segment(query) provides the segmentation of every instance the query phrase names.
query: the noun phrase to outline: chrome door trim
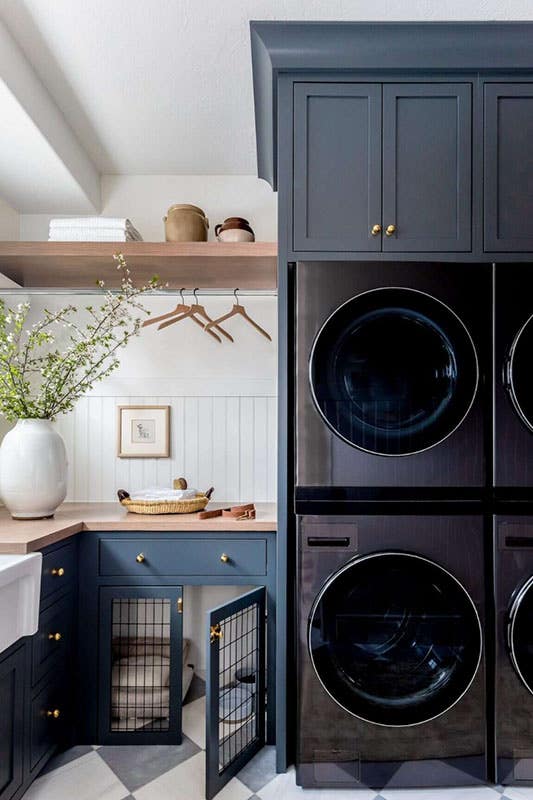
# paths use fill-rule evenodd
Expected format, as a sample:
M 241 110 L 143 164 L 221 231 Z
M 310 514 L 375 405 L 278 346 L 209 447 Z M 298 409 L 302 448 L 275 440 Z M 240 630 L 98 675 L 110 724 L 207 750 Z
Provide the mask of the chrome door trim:
M 509 350 L 508 355 L 503 367 L 503 372 L 504 384 L 515 410 L 522 421 L 532 433 L 533 431 L 533 425 L 524 412 L 518 399 L 515 389 L 513 377 L 513 363 L 517 346 L 521 337 L 528 326 L 533 320 L 533 313 L 523 324 L 518 331 Z
M 524 686 L 533 695 L 533 688 L 529 686 L 520 669 L 516 655 L 514 639 L 514 631 L 517 615 L 521 605 L 527 594 L 533 585 L 533 576 L 531 576 L 518 591 L 512 603 L 508 613 L 507 634 L 507 641 L 510 659 L 513 666 Z

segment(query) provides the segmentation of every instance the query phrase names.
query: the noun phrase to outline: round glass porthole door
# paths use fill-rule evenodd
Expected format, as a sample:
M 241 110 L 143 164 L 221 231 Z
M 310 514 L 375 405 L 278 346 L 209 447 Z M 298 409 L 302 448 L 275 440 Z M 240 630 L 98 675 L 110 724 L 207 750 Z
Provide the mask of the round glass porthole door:
M 365 451 L 383 455 L 407 455 L 425 450 L 441 442 L 459 426 L 471 407 L 478 385 L 478 362 L 473 342 L 465 326 L 450 308 L 429 295 L 408 288 L 385 288 L 365 292 L 346 302 L 329 317 L 315 339 L 310 360 L 310 382 L 313 398 L 319 412 L 332 430 L 346 442 Z
M 533 352 L 533 317 L 530 317 L 518 332 L 512 345 L 509 354 L 506 367 L 506 386 L 514 407 L 521 419 L 529 429 L 533 432 L 533 388 L 531 367 Z
M 533 616 L 533 576 L 523 586 L 516 595 L 511 605 L 508 620 L 508 645 L 510 657 L 517 674 L 529 691 L 533 694 L 533 633 L 531 623 Z
M 461 698 L 475 677 L 481 657 L 482 645 L 480 620 L 474 604 L 464 587 L 447 571 L 435 563 L 418 556 L 405 553 L 385 552 L 354 559 L 328 580 L 316 599 L 309 618 L 308 645 L 314 669 L 324 688 L 338 704 L 353 715 L 369 722 L 390 726 L 405 726 L 423 723 L 445 712 Z

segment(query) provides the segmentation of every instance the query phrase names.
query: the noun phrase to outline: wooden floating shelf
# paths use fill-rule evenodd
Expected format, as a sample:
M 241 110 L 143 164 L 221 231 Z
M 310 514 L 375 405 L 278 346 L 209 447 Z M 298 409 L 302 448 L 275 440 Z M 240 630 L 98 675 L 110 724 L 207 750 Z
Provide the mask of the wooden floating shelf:
M 172 243 L 156 242 L 0 242 L 0 272 L 24 288 L 59 288 L 85 289 L 94 288 L 97 280 L 103 280 L 107 288 L 117 288 L 119 284 L 114 253 L 121 252 L 125 256 L 136 284 L 145 283 L 155 274 L 171 288 L 229 289 L 237 287 L 243 290 L 275 290 L 277 286 L 277 242 L 233 243 L 209 242 Z

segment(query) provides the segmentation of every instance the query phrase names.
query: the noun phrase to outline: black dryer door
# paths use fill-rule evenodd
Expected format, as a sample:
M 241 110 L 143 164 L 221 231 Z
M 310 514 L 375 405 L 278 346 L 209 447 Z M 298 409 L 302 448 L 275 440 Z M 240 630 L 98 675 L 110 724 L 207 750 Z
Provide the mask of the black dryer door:
M 309 619 L 308 643 L 312 664 L 323 687 L 338 704 L 352 714 L 369 722 L 389 726 L 405 726 L 419 724 L 435 718 L 453 706 L 467 690 L 474 678 L 481 660 L 482 640 L 480 619 L 474 603 L 462 584 L 441 566 L 420 556 L 401 552 L 379 552 L 354 559 L 330 577 L 315 600 Z
M 533 432 L 533 372 L 532 368 L 533 360 L 533 315 L 520 328 L 510 348 L 504 371 L 504 382 L 512 403 L 519 417 L 529 430 Z
M 533 576 L 527 580 L 514 597 L 508 615 L 507 637 L 509 654 L 513 665 L 519 677 L 529 692 L 533 694 L 533 632 L 531 622 L 533 618 Z
M 354 297 L 342 305 L 328 318 L 315 338 L 309 363 L 311 392 L 317 409 L 330 428 L 347 443 L 368 452 L 383 455 L 408 455 L 433 447 L 449 436 L 465 418 L 474 400 L 478 382 L 478 363 L 473 341 L 465 325 L 449 307 L 428 294 L 408 288 L 383 288 L 368 291 Z

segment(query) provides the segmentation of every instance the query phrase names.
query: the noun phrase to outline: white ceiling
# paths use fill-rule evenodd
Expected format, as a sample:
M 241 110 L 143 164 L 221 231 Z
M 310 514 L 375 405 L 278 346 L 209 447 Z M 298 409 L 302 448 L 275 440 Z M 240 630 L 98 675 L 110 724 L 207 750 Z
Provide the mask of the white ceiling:
M 0 0 L 0 17 L 36 71 L 99 173 L 152 174 L 254 174 L 256 170 L 250 52 L 248 23 L 250 19 L 345 19 L 353 20 L 448 19 L 533 19 L 533 0 L 375 0 L 274 0 L 265 3 L 258 0 L 29 0 Z

